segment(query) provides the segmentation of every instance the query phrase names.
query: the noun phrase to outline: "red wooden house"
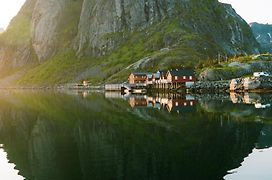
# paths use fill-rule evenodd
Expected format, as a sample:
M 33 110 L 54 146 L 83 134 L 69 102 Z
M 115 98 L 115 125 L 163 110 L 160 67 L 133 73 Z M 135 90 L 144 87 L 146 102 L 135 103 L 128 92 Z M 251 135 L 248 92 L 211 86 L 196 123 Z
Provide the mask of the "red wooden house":
M 170 83 L 176 86 L 180 85 L 191 86 L 196 81 L 196 77 L 194 71 L 190 69 L 176 69 L 172 70 L 169 70 L 166 75 L 168 83 Z

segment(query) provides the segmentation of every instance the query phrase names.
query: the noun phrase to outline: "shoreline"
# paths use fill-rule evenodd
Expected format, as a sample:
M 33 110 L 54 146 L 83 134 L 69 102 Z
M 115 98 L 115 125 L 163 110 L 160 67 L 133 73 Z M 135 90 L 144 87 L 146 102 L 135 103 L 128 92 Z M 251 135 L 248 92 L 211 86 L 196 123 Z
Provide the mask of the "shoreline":
M 226 83 L 230 81 L 200 81 L 190 88 L 184 89 L 181 88 L 173 90 L 167 89 L 159 89 L 157 88 L 147 89 L 147 92 L 142 94 L 168 93 L 183 94 L 216 94 L 235 93 L 239 94 L 248 93 L 272 93 L 272 88 L 270 89 L 262 89 L 242 90 L 231 91 L 228 84 Z M 109 91 L 105 90 L 105 85 L 90 86 L 83 88 L 85 87 L 75 88 L 76 87 L 59 86 L 55 85 L 57 86 L 20 86 L 0 87 L 0 90 L 53 90 L 61 90 L 82 91 L 97 91 L 123 93 L 120 91 Z

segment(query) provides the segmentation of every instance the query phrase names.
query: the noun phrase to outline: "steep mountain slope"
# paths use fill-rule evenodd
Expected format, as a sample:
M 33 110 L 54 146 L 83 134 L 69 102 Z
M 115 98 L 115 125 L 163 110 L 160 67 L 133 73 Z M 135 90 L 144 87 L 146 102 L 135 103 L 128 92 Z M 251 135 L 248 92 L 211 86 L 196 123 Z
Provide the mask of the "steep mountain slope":
M 267 24 L 251 23 L 250 25 L 255 36 L 257 40 L 261 45 L 265 52 L 269 52 L 272 53 L 272 25 Z
M 108 79 L 116 81 L 133 69 L 143 70 L 186 66 L 193 66 L 199 62 L 219 55 L 253 54 L 259 52 L 259 46 L 246 22 L 240 17 L 230 5 L 220 3 L 216 0 L 115 0 L 111 1 L 105 0 L 27 0 L 23 8 L 14 19 L 5 33 L 0 36 L 0 67 L 8 72 L 28 67 L 30 71 L 19 81 L 23 83 L 30 83 L 35 84 L 68 82 L 89 79 L 94 82 L 99 82 Z

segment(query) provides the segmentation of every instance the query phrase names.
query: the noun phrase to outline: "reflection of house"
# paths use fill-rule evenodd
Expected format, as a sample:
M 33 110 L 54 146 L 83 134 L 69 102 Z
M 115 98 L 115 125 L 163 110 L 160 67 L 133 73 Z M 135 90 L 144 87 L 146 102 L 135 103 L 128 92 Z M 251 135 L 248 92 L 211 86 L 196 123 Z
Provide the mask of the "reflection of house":
M 129 76 L 128 80 L 130 84 L 139 84 L 146 83 L 147 75 L 147 73 L 131 73 Z
M 170 99 L 168 102 L 167 106 L 166 106 L 168 111 L 171 112 L 176 112 L 180 113 L 185 112 L 190 112 L 194 110 L 193 106 L 195 106 L 197 102 L 196 100 L 192 100 L 178 99 Z
M 129 97 L 129 103 L 131 107 L 135 107 L 142 106 L 146 107 L 147 106 L 147 102 L 146 98 L 143 97 L 139 98 L 135 97 L 131 97 L 130 99 Z
M 137 107 L 142 107 L 160 109 L 166 109 L 170 112 L 175 112 L 179 113 L 188 112 L 193 112 L 195 109 L 194 105 L 195 106 L 197 102 L 193 96 L 189 96 L 188 94 L 188 96 L 181 98 L 182 97 L 177 98 L 161 97 L 141 96 L 136 96 L 132 97 L 129 99 L 129 103 L 132 108 Z
M 192 85 L 193 85 L 196 80 L 196 77 L 194 71 L 190 69 L 175 69 L 173 70 L 169 70 L 166 75 L 167 79 L 168 82 L 173 84 L 176 85 L 186 85 L 184 86 L 188 87 Z

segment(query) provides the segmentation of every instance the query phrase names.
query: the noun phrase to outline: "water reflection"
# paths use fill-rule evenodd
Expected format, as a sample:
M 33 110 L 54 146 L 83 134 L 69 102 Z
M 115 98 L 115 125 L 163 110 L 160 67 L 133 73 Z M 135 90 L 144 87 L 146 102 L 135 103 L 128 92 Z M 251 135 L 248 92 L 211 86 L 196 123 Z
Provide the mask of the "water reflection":
M 193 107 L 197 104 L 197 100 L 191 95 L 187 95 L 181 96 L 170 94 L 157 94 L 157 96 L 139 95 L 131 95 L 127 97 L 129 103 L 132 108 L 142 107 L 158 109 L 160 110 L 163 109 L 167 110 L 169 112 L 183 113 L 186 112 L 192 112 L 196 109 Z
M 252 93 L 236 94 L 238 93 L 230 93 L 230 97 L 232 102 L 235 104 L 239 103 L 246 104 L 252 104 L 257 109 L 261 109 L 270 108 L 271 106 L 271 99 L 265 99 L 264 97 L 262 98 L 260 94 Z M 267 93 L 266 96 L 268 96 Z
M 55 180 L 63 179 L 67 180 L 106 179 L 205 179 L 222 179 L 228 174 L 229 170 L 238 168 L 244 160 L 254 150 L 272 147 L 272 128 L 269 121 L 270 109 L 256 109 L 252 104 L 248 105 L 240 103 L 233 104 L 229 95 L 185 95 L 161 94 L 142 96 L 135 96 L 116 94 L 107 94 L 91 92 L 3 92 L 0 95 L 0 144 L 4 144 L 3 148 L 8 154 L 10 162 L 15 163 L 16 167 L 25 178 L 31 180 Z M 258 103 L 270 102 L 270 95 L 262 96 Z M 245 111 L 250 111 L 246 116 L 237 114 Z M 260 117 L 263 121 L 254 121 Z

